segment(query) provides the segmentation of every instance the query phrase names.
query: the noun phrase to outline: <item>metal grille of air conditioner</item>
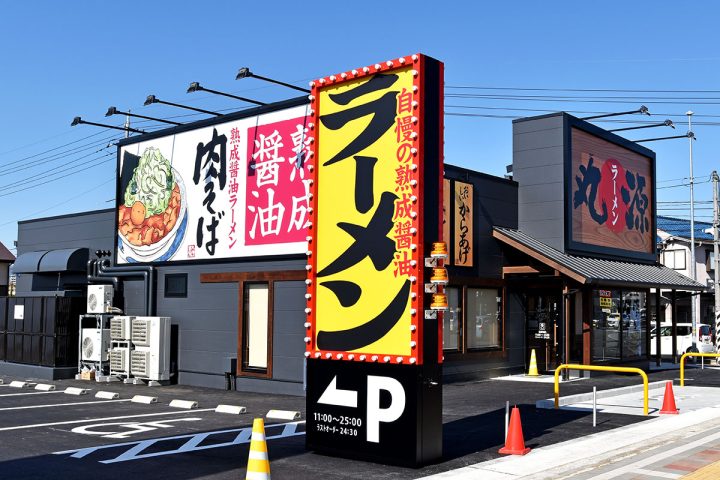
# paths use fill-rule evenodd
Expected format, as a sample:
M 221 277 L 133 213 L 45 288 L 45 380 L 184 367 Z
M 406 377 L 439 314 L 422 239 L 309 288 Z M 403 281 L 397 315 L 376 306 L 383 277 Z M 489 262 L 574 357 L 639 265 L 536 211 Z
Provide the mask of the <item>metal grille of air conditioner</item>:
M 128 338 L 128 333 L 125 326 L 129 324 L 121 318 L 112 318 L 110 321 L 110 329 L 111 339 L 116 340 L 123 340 Z
M 139 319 L 134 319 L 132 322 L 132 341 L 135 345 L 142 346 L 150 346 L 150 322 L 145 320 Z
M 148 372 L 149 352 L 141 351 L 136 351 L 131 352 L 131 374 L 138 376 L 147 376 Z
M 127 350 L 123 349 L 114 349 L 110 351 L 109 355 L 110 369 L 114 371 L 123 371 L 125 370 Z

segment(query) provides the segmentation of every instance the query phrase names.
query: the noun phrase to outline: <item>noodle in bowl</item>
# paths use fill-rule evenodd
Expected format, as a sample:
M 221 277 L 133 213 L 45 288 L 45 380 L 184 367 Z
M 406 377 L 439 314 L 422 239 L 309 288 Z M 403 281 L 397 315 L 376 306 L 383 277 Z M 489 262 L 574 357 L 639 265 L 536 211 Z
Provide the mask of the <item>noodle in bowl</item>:
M 165 212 L 146 218 L 140 225 L 127 232 L 130 224 L 124 216 L 131 215 L 129 208 L 122 205 L 119 209 L 119 217 L 118 234 L 120 241 L 119 247 L 124 253 L 124 257 L 131 257 L 138 261 L 143 262 L 151 261 L 165 254 L 170 246 L 178 242 L 173 242 L 185 220 L 187 212 L 187 201 L 184 183 L 177 171 L 173 167 L 173 175 L 179 195 L 179 207 L 168 206 Z M 159 238 L 152 240 L 153 230 L 157 233 L 159 227 L 165 227 L 168 223 L 168 219 L 162 217 L 176 214 L 174 225 Z

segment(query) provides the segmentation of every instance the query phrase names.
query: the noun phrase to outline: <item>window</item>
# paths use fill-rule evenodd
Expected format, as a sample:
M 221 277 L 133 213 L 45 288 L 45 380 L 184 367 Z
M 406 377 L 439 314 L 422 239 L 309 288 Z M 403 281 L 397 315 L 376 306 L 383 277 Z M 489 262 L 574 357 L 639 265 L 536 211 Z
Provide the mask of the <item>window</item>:
M 707 263 L 706 270 L 709 272 L 713 272 L 715 268 L 715 258 L 714 251 L 708 249 L 707 254 Z
M 470 350 L 501 349 L 503 344 L 502 297 L 502 289 L 496 288 L 481 288 L 465 286 L 449 286 L 444 289 L 448 299 L 448 308 L 443 317 L 443 351 L 465 353 Z
M 265 283 L 244 283 L 244 324 L 242 353 L 242 364 L 243 370 L 261 373 L 267 372 L 268 366 L 269 299 L 269 285 Z
M 677 333 L 678 337 L 681 336 L 687 336 L 691 335 L 691 327 L 689 326 L 677 326 Z M 671 335 L 671 333 L 668 334 Z
M 668 250 L 663 252 L 661 257 L 661 261 L 666 267 L 677 270 L 686 270 L 686 254 L 685 250 L 679 249 L 681 250 Z
M 645 291 L 629 291 L 613 289 L 601 289 L 593 291 L 593 330 L 592 359 L 599 361 L 624 361 L 646 357 L 646 348 L 645 341 L 647 334 L 646 326 L 647 320 L 647 296 Z M 665 333 L 661 328 L 661 334 Z
M 164 296 L 167 298 L 187 298 L 187 273 L 178 273 L 174 274 L 165 274 L 165 281 Z
M 297 300 L 274 297 L 279 283 L 302 289 L 306 288 L 302 283 L 286 284 L 284 282 L 304 282 L 308 273 L 304 270 L 299 270 L 205 273 L 200 273 L 200 283 L 236 283 L 239 303 L 237 323 L 237 367 L 239 376 L 261 378 L 273 378 L 273 336 L 274 320 L 273 309 L 277 306 L 275 300 L 283 304 L 281 308 L 301 312 L 305 307 L 305 302 L 301 297 Z M 304 349 L 301 341 L 297 346 Z M 287 323 L 280 326 L 287 328 Z M 283 352 L 291 356 L 291 352 Z
M 468 349 L 474 349 L 500 347 L 502 338 L 502 301 L 501 290 L 495 289 L 467 288 L 466 307 L 466 320 L 467 324 L 466 335 Z
M 459 302 L 460 296 L 460 288 L 456 287 L 446 287 L 445 289 L 448 299 L 448 309 L 443 316 L 443 350 L 457 351 L 460 350 L 460 344 L 462 332 L 462 310 Z

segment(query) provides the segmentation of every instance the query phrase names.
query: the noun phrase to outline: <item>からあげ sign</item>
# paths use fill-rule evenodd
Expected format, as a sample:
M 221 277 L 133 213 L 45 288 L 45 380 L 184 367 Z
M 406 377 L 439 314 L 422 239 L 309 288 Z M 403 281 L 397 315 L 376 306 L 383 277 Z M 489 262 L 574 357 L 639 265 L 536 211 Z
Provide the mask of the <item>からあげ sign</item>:
M 654 219 L 654 159 L 576 128 L 571 128 L 571 158 L 569 186 L 568 190 L 570 206 L 570 250 L 585 251 L 622 257 L 654 259 L 655 244 Z
M 308 307 L 310 326 L 307 339 L 307 352 L 315 358 L 402 363 L 420 363 L 423 300 L 422 280 L 423 276 L 422 247 L 423 240 L 422 195 L 424 185 L 423 116 L 423 55 L 415 55 L 317 80 L 312 84 L 311 107 L 313 111 L 315 183 L 313 187 L 315 206 L 311 246 L 312 256 Z M 442 184 L 440 179 L 434 179 L 437 195 Z
M 461 266 L 473 267 L 473 259 L 473 185 L 455 180 L 454 185 L 455 189 L 454 194 L 454 235 L 453 239 L 454 265 Z

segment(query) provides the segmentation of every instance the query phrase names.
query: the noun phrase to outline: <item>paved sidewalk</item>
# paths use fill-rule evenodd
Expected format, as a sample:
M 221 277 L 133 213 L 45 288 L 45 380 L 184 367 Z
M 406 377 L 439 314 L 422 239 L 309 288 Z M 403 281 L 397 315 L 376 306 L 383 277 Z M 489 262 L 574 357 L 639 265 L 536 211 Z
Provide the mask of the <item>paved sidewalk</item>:
M 690 474 L 684 476 L 682 480 L 717 480 L 720 476 L 720 461 L 711 464 L 706 466 Z
M 425 477 L 435 479 L 471 479 L 496 480 L 519 479 L 555 480 L 564 478 L 577 480 L 626 479 L 646 480 L 662 478 L 680 478 L 684 475 L 696 471 L 710 476 L 696 478 L 720 479 L 720 464 L 713 466 L 720 458 L 720 389 L 704 387 L 676 387 L 675 392 L 681 415 L 662 415 L 647 421 L 535 449 L 525 456 L 508 456 Z M 640 402 L 643 394 L 634 393 L 603 399 L 607 403 L 617 405 L 606 410 L 627 414 L 637 413 L 637 409 L 621 406 Z M 661 400 L 655 395 L 655 404 Z M 579 408 L 574 405 L 565 408 Z
M 614 470 L 631 468 L 616 478 L 642 478 L 643 470 L 663 471 L 659 461 L 683 467 L 687 470 L 667 470 L 662 478 L 674 478 L 717 461 L 713 450 L 720 450 L 720 439 L 710 444 L 704 429 L 711 427 L 720 432 L 720 400 L 713 400 L 708 394 L 720 391 L 720 370 L 706 368 L 687 371 L 688 385 L 683 392 L 677 384 L 678 370 L 649 372 L 650 383 L 674 380 L 680 414 L 658 417 L 637 415 L 642 398 L 636 390 L 627 397 L 603 398 L 605 405 L 597 416 L 597 426 L 593 427 L 592 414 L 584 404 L 564 409 L 536 408 L 536 401 L 552 398 L 553 386 L 548 378 L 530 379 L 519 377 L 448 384 L 443 386 L 443 459 L 418 469 L 378 464 L 322 455 L 306 450 L 303 435 L 275 439 L 268 443 L 273 477 L 306 480 L 322 478 L 404 480 L 435 475 L 439 478 L 506 479 L 578 478 L 582 475 L 607 474 Z M 35 428 L 19 435 L 14 431 L 6 432 L 0 452 L 0 478 L 47 478 L 59 470 L 68 478 L 152 478 L 158 474 L 176 479 L 203 478 L 220 480 L 242 478 L 247 460 L 247 444 L 159 455 L 160 443 L 153 446 L 148 457 L 116 464 L 115 469 L 102 462 L 124 453 L 123 447 L 118 450 L 104 449 L 109 445 L 116 449 L 118 441 L 85 437 L 71 431 L 72 427 Z M 194 412 L 193 416 L 203 416 L 203 421 L 175 424 L 172 432 L 148 432 L 137 436 L 141 440 L 231 431 L 249 426 L 253 416 L 262 415 L 271 407 L 305 412 L 305 399 L 300 397 L 232 392 L 183 386 L 171 386 L 147 390 L 162 397 L 158 404 L 143 407 L 160 412 L 171 398 L 196 399 L 203 405 L 238 404 L 248 407 L 247 416 L 220 416 Z M 59 409 L 41 408 L 8 411 L 4 416 L 7 425 L 42 424 L 73 420 L 84 422 L 94 416 L 84 405 Z M 595 385 L 600 393 L 622 387 L 638 387 L 640 381 L 637 375 L 608 375 L 563 382 L 560 389 L 562 398 L 588 394 Z M 502 457 L 497 451 L 504 443 L 505 401 L 520 408 L 525 444 L 533 449 L 526 457 Z M 30 395 L 4 397 L 0 409 L 40 404 L 47 395 Z M 103 446 L 102 455 L 73 458 L 52 453 L 82 447 L 94 447 Z M 122 385 L 103 385 L 103 389 L 122 391 L 124 399 L 141 387 Z M 672 459 L 667 450 L 689 442 L 698 442 Z M 88 387 L 87 381 L 57 381 L 58 390 L 67 386 Z M 661 389 L 652 392 L 651 408 L 658 409 Z M 113 407 L 113 416 L 121 414 L 127 404 Z M 700 463 L 682 464 L 688 458 L 704 460 Z M 217 442 L 233 440 L 222 436 Z M 640 460 L 646 464 L 631 465 Z M 166 446 L 171 451 L 177 446 Z
M 720 455 L 712 457 L 707 453 L 720 445 L 720 408 L 708 408 L 683 415 L 661 417 L 628 427 L 605 432 L 531 451 L 528 455 L 504 457 L 425 478 L 467 480 L 481 478 L 485 480 L 530 479 L 543 480 L 571 479 L 575 480 L 628 479 L 680 478 L 682 474 L 688 473 L 719 459 Z M 649 471 L 658 471 L 666 474 L 647 476 Z M 693 454 L 700 451 L 705 452 L 702 456 Z M 679 448 L 673 445 L 679 441 Z

